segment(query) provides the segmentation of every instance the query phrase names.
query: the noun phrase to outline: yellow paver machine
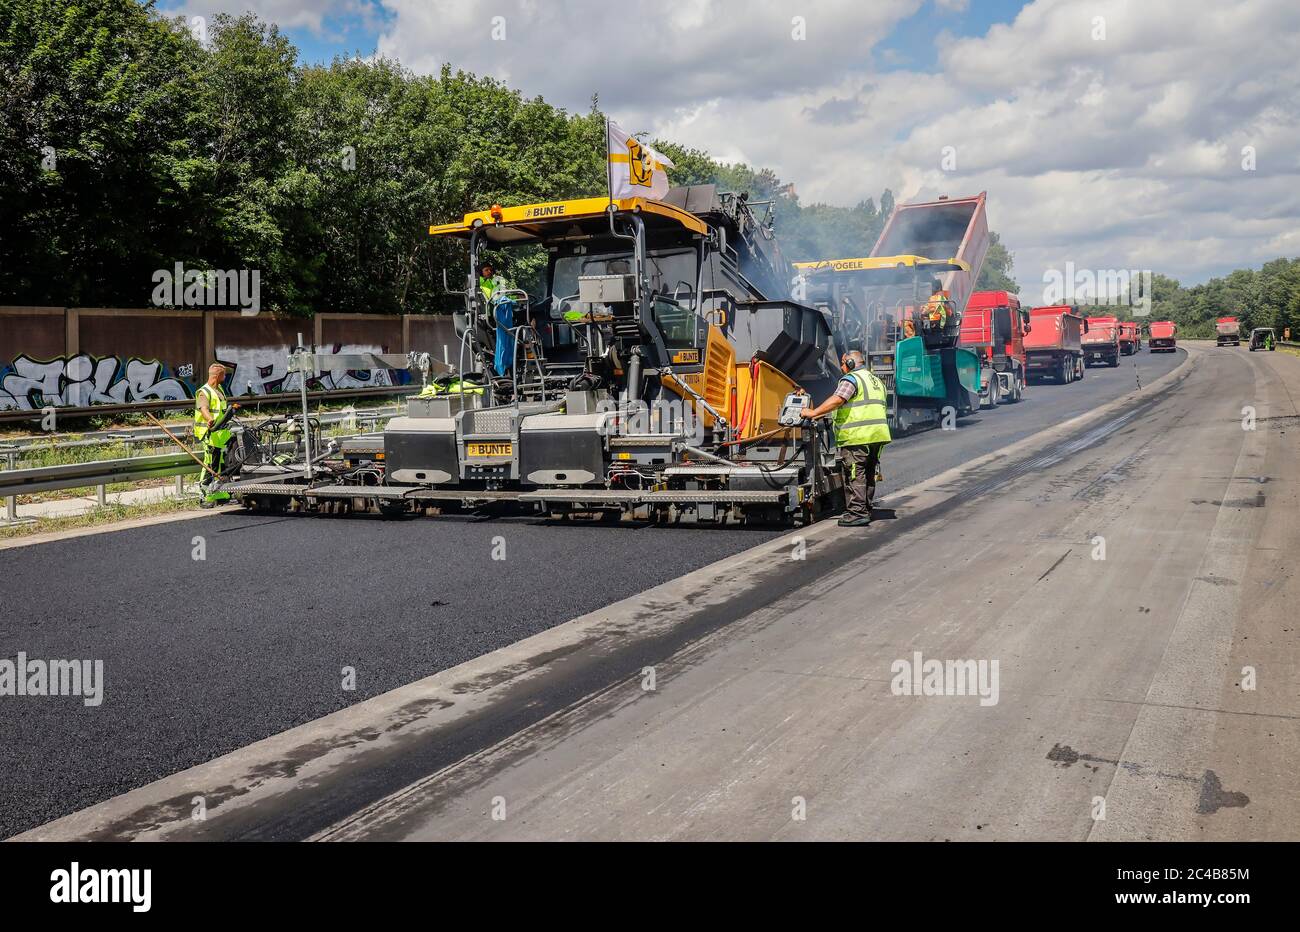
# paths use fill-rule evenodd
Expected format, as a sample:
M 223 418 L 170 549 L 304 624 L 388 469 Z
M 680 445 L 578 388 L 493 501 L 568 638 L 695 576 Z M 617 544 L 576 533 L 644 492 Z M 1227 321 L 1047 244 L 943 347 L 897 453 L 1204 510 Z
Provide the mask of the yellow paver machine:
M 338 452 L 313 463 L 312 479 L 268 469 L 243 473 L 229 491 L 254 507 L 377 507 L 385 513 L 492 508 L 548 514 L 634 515 L 654 520 L 808 522 L 841 508 L 843 483 L 828 425 L 802 424 L 803 390 L 826 392 L 838 374 L 828 315 L 788 299 L 795 269 L 784 259 L 762 204 L 704 185 L 671 189 L 663 200 L 595 198 L 487 209 L 429 229 L 431 236 L 459 239 L 467 246 L 461 299 L 452 372 L 436 378 L 378 438 L 344 443 Z M 511 287 L 503 277 L 480 281 L 484 259 L 507 260 L 515 249 L 545 260 L 539 293 Z

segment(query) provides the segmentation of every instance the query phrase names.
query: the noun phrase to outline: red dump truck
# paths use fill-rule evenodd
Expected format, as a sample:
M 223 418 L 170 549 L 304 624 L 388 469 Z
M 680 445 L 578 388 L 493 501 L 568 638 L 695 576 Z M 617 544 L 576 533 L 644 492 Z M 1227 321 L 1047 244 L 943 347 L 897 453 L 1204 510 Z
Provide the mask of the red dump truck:
M 1089 366 L 1105 364 L 1113 367 L 1118 366 L 1120 353 L 1120 323 L 1116 317 L 1086 317 L 1086 326 L 1082 341 L 1085 364 Z
M 1067 304 L 1032 308 L 1029 314 L 1030 327 L 1023 340 L 1026 356 L 1026 368 L 1028 376 L 1036 378 L 1052 378 L 1064 384 L 1083 378 L 1084 370 L 1081 339 L 1086 326 L 1076 307 Z
M 1030 328 L 1028 312 L 1022 309 L 1018 297 L 1012 293 L 1004 291 L 980 291 L 971 293 L 961 323 L 959 345 L 974 352 L 981 361 L 981 407 L 992 407 L 1000 403 L 1020 401 L 1027 383 L 1026 353 L 1024 339 Z
M 1119 325 L 1119 337 L 1121 353 L 1125 355 L 1132 355 L 1138 352 L 1140 348 L 1140 330 L 1138 324 L 1133 321 L 1122 321 Z
M 1231 345 L 1236 346 L 1240 344 L 1240 325 L 1238 319 L 1234 315 L 1216 318 L 1217 346 Z
M 1165 321 L 1153 321 L 1149 326 L 1148 346 L 1150 352 L 1173 352 L 1177 349 L 1175 339 L 1176 327 L 1173 321 Z

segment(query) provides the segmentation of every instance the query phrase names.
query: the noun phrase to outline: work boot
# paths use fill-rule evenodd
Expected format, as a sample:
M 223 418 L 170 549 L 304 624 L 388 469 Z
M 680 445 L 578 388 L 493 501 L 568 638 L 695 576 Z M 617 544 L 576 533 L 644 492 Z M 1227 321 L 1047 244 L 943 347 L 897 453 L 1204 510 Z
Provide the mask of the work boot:
M 858 527 L 867 526 L 872 523 L 872 518 L 870 515 L 856 516 L 846 514 L 840 517 L 837 524 L 842 527 Z

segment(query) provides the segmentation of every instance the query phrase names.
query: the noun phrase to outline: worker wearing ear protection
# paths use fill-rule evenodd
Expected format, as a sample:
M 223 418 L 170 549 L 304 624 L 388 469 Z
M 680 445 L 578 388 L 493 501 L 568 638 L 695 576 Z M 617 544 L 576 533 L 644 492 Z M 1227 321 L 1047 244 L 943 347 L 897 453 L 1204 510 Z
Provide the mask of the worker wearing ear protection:
M 846 509 L 838 523 L 843 526 L 865 526 L 871 523 L 877 472 L 883 447 L 892 441 L 887 414 L 887 394 L 885 384 L 866 368 L 862 354 L 854 349 L 841 357 L 842 378 L 838 382 L 834 393 L 822 403 L 804 413 L 804 418 L 810 421 L 832 412 L 837 447 L 846 472 Z

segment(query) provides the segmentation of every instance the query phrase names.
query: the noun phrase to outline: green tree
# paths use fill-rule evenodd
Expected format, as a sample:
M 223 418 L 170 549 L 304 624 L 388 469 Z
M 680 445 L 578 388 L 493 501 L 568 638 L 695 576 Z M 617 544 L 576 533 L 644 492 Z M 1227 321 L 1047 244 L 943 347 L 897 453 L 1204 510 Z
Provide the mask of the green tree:
M 1002 243 L 997 232 L 990 232 L 989 245 L 976 285 L 976 290 L 1007 291 L 1014 293 L 1019 293 L 1019 286 L 1012 277 L 1014 260 L 1014 255 Z
M 189 34 L 153 13 L 153 4 L 130 0 L 6 0 L 0 7 L 0 262 L 0 299 L 33 304 L 142 304 L 150 293 L 152 271 L 170 265 L 170 244 L 176 230 L 184 231 L 194 204 L 188 199 L 186 171 L 193 153 L 190 106 L 203 60 L 202 50 Z

